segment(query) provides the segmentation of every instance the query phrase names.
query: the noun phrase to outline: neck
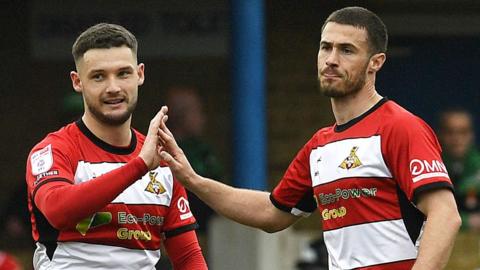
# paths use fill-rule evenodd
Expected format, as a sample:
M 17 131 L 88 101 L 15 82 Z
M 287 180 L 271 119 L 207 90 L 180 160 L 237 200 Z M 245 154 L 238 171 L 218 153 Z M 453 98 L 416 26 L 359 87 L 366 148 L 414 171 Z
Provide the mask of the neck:
M 372 107 L 379 101 L 383 98 L 379 95 L 375 89 L 373 82 L 367 82 L 361 90 L 354 94 L 343 97 L 331 98 L 332 109 L 337 125 L 344 124 L 368 111 Z
M 130 128 L 131 122 L 131 118 L 124 123 L 120 125 L 116 126 L 111 126 L 100 122 L 93 117 L 85 113 L 82 117 L 83 121 L 89 130 L 97 137 L 103 141 L 113 146 L 123 147 L 130 145 L 131 141 L 131 132 Z

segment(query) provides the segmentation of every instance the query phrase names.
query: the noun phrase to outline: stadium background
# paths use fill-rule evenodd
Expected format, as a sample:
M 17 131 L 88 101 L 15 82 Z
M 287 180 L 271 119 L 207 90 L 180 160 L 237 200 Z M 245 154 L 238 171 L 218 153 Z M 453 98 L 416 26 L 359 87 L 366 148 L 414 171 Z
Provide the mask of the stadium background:
M 141 89 L 134 125 L 141 131 L 145 130 L 151 117 L 162 103 L 163 90 L 172 84 L 183 83 L 197 86 L 203 95 L 209 120 L 206 138 L 214 145 L 219 156 L 227 166 L 227 179 L 231 178 L 233 161 L 231 140 L 232 128 L 230 53 L 230 6 L 228 1 L 215 0 L 203 1 L 201 5 L 190 1 L 38 1 L 2 1 L 0 12 L 1 29 L 0 102 L 1 145 L 0 166 L 0 210 L 17 186 L 24 184 L 24 168 L 29 149 L 48 132 L 59 128 L 63 120 L 61 116 L 64 96 L 73 93 L 68 74 L 74 67 L 69 51 L 74 37 L 87 26 L 99 19 L 122 23 L 136 34 L 140 43 L 140 60 L 146 64 L 146 83 Z M 436 112 L 443 108 L 453 106 L 464 106 L 478 116 L 480 109 L 480 83 L 477 66 L 480 61 L 480 1 L 452 0 L 329 1 L 323 0 L 279 1 L 267 0 L 265 4 L 266 102 L 268 185 L 269 189 L 275 184 L 298 150 L 318 128 L 333 123 L 329 101 L 318 93 L 316 74 L 316 58 L 321 24 L 328 14 L 338 8 L 349 5 L 361 5 L 374 11 L 385 21 L 390 33 L 389 53 L 386 64 L 378 76 L 377 90 L 381 93 L 396 101 L 424 119 L 435 128 Z M 151 38 L 159 32 L 151 18 L 162 17 L 162 22 L 171 26 L 171 30 L 156 40 Z M 297 230 L 313 230 L 319 227 L 318 217 L 314 216 L 295 225 Z M 9 249 L 22 254 L 10 240 L 10 236 L 0 234 L 0 249 Z M 467 248 L 478 245 L 478 235 L 469 236 L 459 246 Z M 162 40 L 183 45 L 176 49 L 162 47 Z M 454 265 L 449 269 L 463 269 Z M 456 259 L 463 262 L 469 258 Z

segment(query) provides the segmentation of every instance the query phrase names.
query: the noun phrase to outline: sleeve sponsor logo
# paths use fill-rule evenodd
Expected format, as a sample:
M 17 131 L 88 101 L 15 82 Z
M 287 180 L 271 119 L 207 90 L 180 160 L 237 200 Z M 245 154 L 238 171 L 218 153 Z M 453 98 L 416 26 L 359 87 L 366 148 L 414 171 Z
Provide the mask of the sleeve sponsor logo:
M 177 202 L 177 207 L 180 213 L 181 213 L 180 218 L 182 220 L 184 220 L 193 216 L 190 210 L 189 203 L 184 197 L 180 197 L 178 201 Z
M 30 161 L 32 169 L 32 174 L 34 175 L 38 175 L 42 173 L 47 172 L 52 167 L 53 163 L 53 157 L 52 153 L 51 144 L 50 144 L 45 147 L 35 152 L 31 155 Z
M 442 161 L 436 160 L 432 160 L 430 161 L 426 160 L 414 159 L 410 161 L 410 170 L 412 177 L 412 181 L 415 182 L 430 178 L 439 177 L 449 178 L 448 173 L 446 167 Z
M 59 175 L 59 174 L 58 170 L 51 170 L 53 171 L 49 171 L 41 173 L 37 175 L 36 174 L 36 179 L 34 183 L 34 185 L 37 185 L 43 178 L 53 176 Z

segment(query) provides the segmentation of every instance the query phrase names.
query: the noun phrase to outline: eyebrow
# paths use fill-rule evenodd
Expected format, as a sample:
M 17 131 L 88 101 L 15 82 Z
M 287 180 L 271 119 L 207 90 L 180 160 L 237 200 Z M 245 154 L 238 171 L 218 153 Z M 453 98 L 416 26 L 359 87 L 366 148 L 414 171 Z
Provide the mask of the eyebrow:
M 338 46 L 344 47 L 348 46 L 352 47 L 357 48 L 357 46 L 355 44 L 351 43 L 339 43 Z M 334 42 L 325 41 L 321 41 L 320 44 L 323 45 L 321 44 L 332 45 L 333 43 Z
M 116 69 L 119 71 L 133 71 L 134 69 L 133 67 L 129 66 L 125 66 L 120 68 Z M 89 70 L 88 74 L 92 74 L 104 72 L 107 70 L 103 69 L 94 69 L 90 71 Z

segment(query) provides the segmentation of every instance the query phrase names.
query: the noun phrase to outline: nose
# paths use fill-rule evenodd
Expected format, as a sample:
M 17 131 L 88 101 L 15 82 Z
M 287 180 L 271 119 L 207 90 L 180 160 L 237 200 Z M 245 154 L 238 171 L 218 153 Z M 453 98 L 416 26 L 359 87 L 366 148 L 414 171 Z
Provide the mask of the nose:
M 336 49 L 337 48 L 333 48 L 333 49 L 329 51 L 326 57 L 325 62 L 327 66 L 338 66 L 338 53 Z
M 106 90 L 107 93 L 115 93 L 120 92 L 121 89 L 119 85 L 117 80 L 115 78 L 111 78 L 108 80 L 108 84 Z

